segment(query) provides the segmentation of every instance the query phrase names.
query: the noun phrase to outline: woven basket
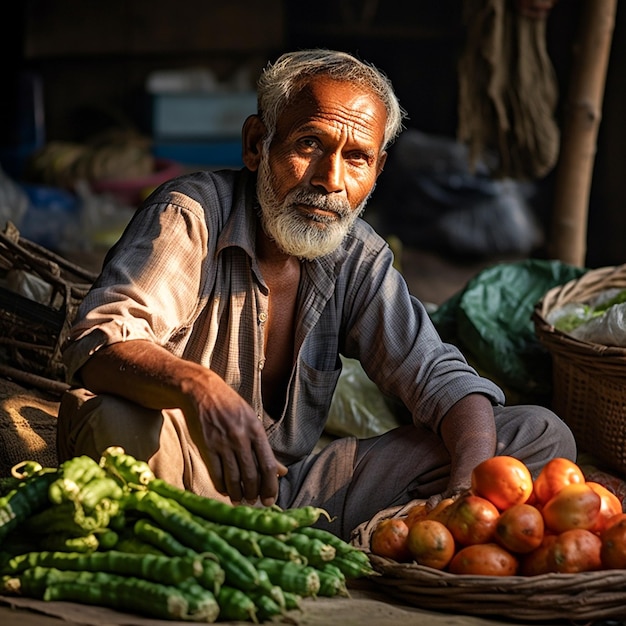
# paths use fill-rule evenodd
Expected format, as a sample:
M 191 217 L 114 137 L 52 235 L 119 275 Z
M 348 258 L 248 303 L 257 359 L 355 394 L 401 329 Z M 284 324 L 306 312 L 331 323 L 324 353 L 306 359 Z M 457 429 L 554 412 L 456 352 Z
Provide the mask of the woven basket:
M 521 576 L 500 577 L 496 576 L 456 575 L 412 563 L 401 563 L 371 553 L 370 544 L 372 534 L 378 523 L 387 518 L 404 516 L 413 505 L 424 501 L 416 500 L 402 506 L 383 510 L 370 520 L 357 527 L 353 533 L 351 543 L 367 553 L 373 567 L 380 575 L 374 577 L 373 582 L 396 599 L 420 608 L 457 613 L 466 615 L 499 617 L 512 620 L 540 621 L 557 620 L 594 620 L 626 617 L 626 570 L 612 570 L 574 574 L 549 574 L 525 577 Z
M 626 472 L 626 348 L 602 345 L 576 339 L 556 329 L 546 321 L 550 313 L 568 303 L 588 301 L 610 288 L 626 288 L 626 265 L 591 270 L 579 278 L 548 291 L 535 308 L 533 316 L 537 337 L 552 356 L 552 409 L 570 426 L 580 449 L 592 453 L 603 463 L 622 473 Z
M 65 381 L 65 370 L 61 357 L 61 350 L 79 305 L 95 278 L 95 274 L 73 264 L 49 250 L 22 237 L 14 225 L 8 222 L 0 237 L 0 361 L 14 370 L 34 375 L 42 380 Z M 26 296 L 10 287 L 9 277 L 13 274 L 35 280 L 45 295 L 37 299 Z

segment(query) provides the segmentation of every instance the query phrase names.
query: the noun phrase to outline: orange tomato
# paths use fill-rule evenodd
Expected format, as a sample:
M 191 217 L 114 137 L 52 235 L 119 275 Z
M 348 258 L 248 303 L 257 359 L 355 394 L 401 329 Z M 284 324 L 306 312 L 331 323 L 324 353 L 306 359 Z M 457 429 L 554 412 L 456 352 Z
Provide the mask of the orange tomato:
M 553 546 L 557 539 L 557 535 L 551 534 L 545 534 L 543 539 L 539 547 L 521 557 L 520 569 L 520 573 L 525 576 L 533 576 L 545 574 L 551 572 L 553 567 L 549 562 L 553 548 Z
M 626 513 L 620 513 L 613 516 L 606 521 L 605 526 L 602 532 L 609 529 L 610 527 L 623 520 L 626 519 Z
M 545 526 L 543 516 L 539 510 L 529 504 L 524 503 L 511 506 L 501 513 L 497 521 L 495 531 L 495 541 L 510 551 L 519 554 L 528 553 L 539 547 L 543 539 Z
M 601 549 L 600 556 L 603 567 L 607 569 L 626 569 L 626 515 L 621 514 L 625 516 L 613 520 L 609 527 L 604 530 L 600 536 L 601 542 Z
M 610 519 L 617 515 L 622 514 L 622 504 L 618 497 L 601 484 L 588 480 L 585 484 L 592 488 L 601 498 L 601 506 L 597 521 L 592 530 L 597 533 L 602 532 Z
M 471 475 L 471 488 L 474 493 L 489 500 L 500 510 L 505 510 L 511 506 L 526 502 L 533 491 L 533 481 L 531 473 L 523 462 L 511 456 L 496 456 L 485 460 L 475 467 Z
M 493 538 L 497 521 L 499 517 L 499 512 L 495 505 L 485 498 L 472 494 L 467 494 L 458 498 L 450 508 L 449 516 L 446 524 L 456 542 L 462 545 L 483 544 L 490 542 Z
M 423 519 L 427 516 L 428 512 L 426 501 L 415 505 L 408 511 L 407 515 L 403 519 L 406 524 L 410 529 L 413 524 L 417 521 Z
M 422 519 L 415 521 L 410 528 L 407 542 L 408 550 L 417 563 L 426 566 L 441 570 L 447 566 L 455 553 L 455 542 L 451 533 L 444 524 L 436 520 Z
M 463 574 L 497 576 L 511 576 L 517 573 L 519 565 L 518 559 L 499 545 L 494 543 L 470 545 L 460 549 L 453 557 L 448 567 L 450 573 L 462 575 Z
M 548 528 L 557 533 L 576 528 L 583 529 L 593 528 L 597 521 L 601 506 L 601 498 L 591 487 L 585 484 L 572 483 L 565 486 L 546 503 L 542 510 L 545 523 Z
M 455 500 L 454 498 L 445 498 L 438 503 L 426 516 L 426 519 L 430 519 L 438 521 L 446 525 Z
M 575 573 L 598 570 L 602 568 L 601 555 L 602 542 L 599 536 L 588 530 L 580 528 L 576 528 L 559 533 L 549 550 L 548 561 L 550 571 L 560 573 Z
M 409 529 L 405 522 L 400 518 L 388 518 L 381 521 L 376 527 L 372 534 L 371 541 L 371 549 L 374 554 L 392 559 L 401 562 L 409 561 L 411 557 L 407 545 Z
M 585 483 L 585 478 L 583 472 L 577 464 L 565 458 L 557 457 L 547 462 L 537 476 L 534 482 L 534 496 L 540 505 L 544 505 L 565 486 L 571 484 L 581 484 Z

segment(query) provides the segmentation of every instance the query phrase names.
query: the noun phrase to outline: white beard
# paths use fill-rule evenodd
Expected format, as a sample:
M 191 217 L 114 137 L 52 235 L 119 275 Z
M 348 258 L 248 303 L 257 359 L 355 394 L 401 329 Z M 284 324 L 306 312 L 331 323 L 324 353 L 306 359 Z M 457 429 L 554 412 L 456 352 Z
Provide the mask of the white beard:
M 269 165 L 268 150 L 264 148 L 259 166 L 257 181 L 257 197 L 261 208 L 260 219 L 265 232 L 278 246 L 283 252 L 301 259 L 309 260 L 329 254 L 338 247 L 364 209 L 369 196 L 354 210 L 345 199 L 335 198 L 312 189 L 297 188 L 290 192 L 281 203 L 276 196 L 274 180 Z M 293 207 L 298 204 L 303 204 L 334 212 L 336 216 L 304 215 Z

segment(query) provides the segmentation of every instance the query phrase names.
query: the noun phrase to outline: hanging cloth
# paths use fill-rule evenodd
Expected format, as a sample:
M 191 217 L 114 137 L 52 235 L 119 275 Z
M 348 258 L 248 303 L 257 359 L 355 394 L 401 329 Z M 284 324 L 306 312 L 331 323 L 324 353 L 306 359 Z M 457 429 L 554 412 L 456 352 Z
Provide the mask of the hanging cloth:
M 487 152 L 493 151 L 498 157 L 492 171 L 495 176 L 519 179 L 538 179 L 547 175 L 556 163 L 559 151 L 560 133 L 554 114 L 558 99 L 558 87 L 554 70 L 546 48 L 546 14 L 536 19 L 519 10 L 517 4 L 509 0 L 464 0 L 464 20 L 466 27 L 466 42 L 459 61 L 459 105 L 458 140 L 468 145 L 471 164 L 482 160 Z

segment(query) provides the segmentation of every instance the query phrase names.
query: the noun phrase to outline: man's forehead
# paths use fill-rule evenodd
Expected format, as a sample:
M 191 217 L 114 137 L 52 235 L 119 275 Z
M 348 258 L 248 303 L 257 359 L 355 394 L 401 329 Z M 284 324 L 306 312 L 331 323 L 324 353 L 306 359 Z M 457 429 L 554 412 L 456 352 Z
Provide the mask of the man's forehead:
M 280 118 L 279 123 L 287 133 L 299 127 L 307 127 L 319 122 L 327 122 L 352 126 L 366 130 L 368 134 L 383 135 L 387 112 L 381 98 L 370 89 L 358 83 L 335 80 L 319 76 L 302 83 L 299 89 L 295 92 Z

